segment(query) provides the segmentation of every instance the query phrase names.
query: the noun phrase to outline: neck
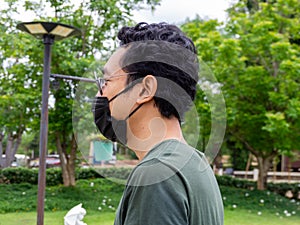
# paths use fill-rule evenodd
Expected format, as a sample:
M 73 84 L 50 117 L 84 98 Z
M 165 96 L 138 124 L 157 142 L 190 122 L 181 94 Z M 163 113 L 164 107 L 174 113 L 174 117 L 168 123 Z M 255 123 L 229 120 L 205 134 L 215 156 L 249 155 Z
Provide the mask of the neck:
M 186 143 L 183 137 L 180 125 L 177 118 L 175 117 L 170 118 L 170 119 L 163 117 L 159 114 L 153 117 L 147 117 L 145 113 L 144 116 L 138 122 L 136 121 L 131 125 L 129 120 L 128 143 L 128 147 L 132 149 L 140 160 L 142 160 L 154 146 L 166 140 L 171 139 L 176 139 L 182 142 Z

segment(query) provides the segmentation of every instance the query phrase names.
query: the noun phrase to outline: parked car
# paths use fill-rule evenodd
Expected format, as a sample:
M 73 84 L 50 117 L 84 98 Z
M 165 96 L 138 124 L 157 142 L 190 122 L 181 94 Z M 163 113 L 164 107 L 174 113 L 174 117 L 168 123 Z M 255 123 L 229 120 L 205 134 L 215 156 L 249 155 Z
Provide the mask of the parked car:
M 46 167 L 48 168 L 55 167 L 59 167 L 60 165 L 60 160 L 59 155 L 47 155 L 46 158 Z M 39 158 L 38 158 L 34 160 L 31 160 L 30 165 L 32 167 L 39 167 Z

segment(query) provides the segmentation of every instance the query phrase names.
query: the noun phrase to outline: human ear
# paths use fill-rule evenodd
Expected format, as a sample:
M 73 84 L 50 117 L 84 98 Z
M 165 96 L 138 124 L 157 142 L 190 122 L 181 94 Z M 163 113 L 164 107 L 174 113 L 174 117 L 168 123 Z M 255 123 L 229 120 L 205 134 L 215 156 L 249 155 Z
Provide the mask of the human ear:
M 140 104 L 147 102 L 153 99 L 157 90 L 157 79 L 152 75 L 148 75 L 144 77 L 142 82 L 141 85 L 141 90 L 139 94 L 139 96 L 137 100 L 137 103 Z

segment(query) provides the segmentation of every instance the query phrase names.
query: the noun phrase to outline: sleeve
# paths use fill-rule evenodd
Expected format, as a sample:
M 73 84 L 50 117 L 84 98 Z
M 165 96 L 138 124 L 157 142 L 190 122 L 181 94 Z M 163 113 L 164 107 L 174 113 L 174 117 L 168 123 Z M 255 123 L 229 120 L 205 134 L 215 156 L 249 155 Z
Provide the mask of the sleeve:
M 127 202 L 126 206 L 123 210 L 124 225 L 185 225 L 189 224 L 189 207 L 187 191 L 183 183 L 178 174 L 174 174 L 173 176 L 163 181 L 154 184 L 142 186 L 133 186 L 129 187 L 126 195 L 124 201 Z

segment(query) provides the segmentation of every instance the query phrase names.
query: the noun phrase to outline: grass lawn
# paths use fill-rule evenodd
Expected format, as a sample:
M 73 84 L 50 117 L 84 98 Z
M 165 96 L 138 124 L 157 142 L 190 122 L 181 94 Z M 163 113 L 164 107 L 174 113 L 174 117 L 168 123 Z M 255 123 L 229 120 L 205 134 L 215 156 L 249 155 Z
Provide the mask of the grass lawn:
M 95 179 L 91 180 L 79 180 L 75 188 L 67 188 L 60 185 L 47 187 L 46 191 L 45 208 L 45 225 L 64 225 L 63 218 L 70 209 L 81 202 L 87 211 L 84 221 L 89 225 L 112 225 L 114 220 L 115 212 L 120 200 L 124 186 L 104 179 Z M 250 190 L 225 186 L 220 186 L 222 194 L 225 211 L 225 225 L 300 225 L 300 202 L 295 200 L 291 200 L 271 192 L 267 191 Z M 36 201 L 37 189 L 36 185 L 24 184 L 0 184 L 0 225 L 13 225 L 17 224 L 26 225 L 31 225 L 36 224 Z
M 36 224 L 36 212 L 23 212 L 19 213 L 14 213 L 0 214 L 0 225 L 14 225 L 18 224 L 27 225 L 31 225 Z M 108 213 L 102 213 L 96 211 L 92 212 L 88 212 L 83 221 L 89 225 L 111 225 L 113 224 L 114 216 L 116 214 L 107 212 Z M 64 223 L 64 217 L 67 212 L 60 211 L 58 212 L 45 212 L 44 219 L 44 224 L 47 225 L 63 225 Z
M 281 224 L 288 225 L 299 225 L 300 220 L 299 216 L 290 217 L 282 216 L 278 216 L 274 214 L 267 212 L 260 215 L 256 213 L 240 209 L 238 210 L 232 210 L 226 209 L 225 212 L 225 225 L 283 225 Z
M 239 209 L 235 210 L 227 209 L 225 211 L 225 225 L 283 225 L 299 225 L 300 217 L 282 217 L 274 215 L 270 213 L 264 213 L 260 215 L 246 211 L 246 210 Z M 36 223 L 36 212 L 24 212 L 20 213 L 12 213 L 0 214 L 0 225 L 13 225 L 18 224 L 27 225 L 31 225 Z M 84 221 L 88 225 L 112 225 L 113 223 L 115 213 L 110 212 L 103 212 L 91 211 L 85 216 Z M 59 212 L 45 212 L 45 225 L 63 225 L 63 218 L 66 212 L 61 211 Z

